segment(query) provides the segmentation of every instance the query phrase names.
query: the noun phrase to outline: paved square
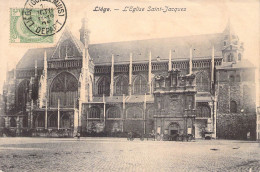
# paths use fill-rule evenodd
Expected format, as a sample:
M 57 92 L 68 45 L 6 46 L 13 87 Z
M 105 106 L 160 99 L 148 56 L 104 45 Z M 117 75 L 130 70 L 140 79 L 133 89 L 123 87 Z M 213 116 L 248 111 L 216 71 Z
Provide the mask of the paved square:
M 124 138 L 81 138 L 80 142 L 73 138 L 62 139 L 40 138 L 0 138 L 0 170 L 5 171 L 251 171 L 260 171 L 260 148 L 259 143 L 255 142 L 219 140 L 210 140 L 212 141 L 201 140 L 193 142 L 178 142 L 156 141 L 139 141 L 141 140 L 128 141 Z

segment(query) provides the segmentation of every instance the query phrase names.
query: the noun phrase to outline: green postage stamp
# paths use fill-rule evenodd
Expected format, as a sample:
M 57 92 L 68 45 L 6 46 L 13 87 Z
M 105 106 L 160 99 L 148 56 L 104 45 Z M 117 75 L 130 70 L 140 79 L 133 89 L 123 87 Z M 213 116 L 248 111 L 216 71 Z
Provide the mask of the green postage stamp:
M 11 8 L 10 11 L 10 43 L 53 43 L 54 39 L 54 35 L 42 34 L 40 33 L 45 33 L 50 31 L 42 28 L 47 28 L 48 25 L 52 25 L 54 20 L 53 10 L 49 9 L 31 9 L 15 8 Z M 30 14 L 28 18 L 27 16 L 29 15 L 24 15 L 22 14 L 26 12 L 26 14 Z M 29 22 L 29 18 L 30 20 L 32 22 Z M 39 27 L 39 26 L 43 26 L 44 27 Z M 38 21 L 37 23 L 35 22 Z

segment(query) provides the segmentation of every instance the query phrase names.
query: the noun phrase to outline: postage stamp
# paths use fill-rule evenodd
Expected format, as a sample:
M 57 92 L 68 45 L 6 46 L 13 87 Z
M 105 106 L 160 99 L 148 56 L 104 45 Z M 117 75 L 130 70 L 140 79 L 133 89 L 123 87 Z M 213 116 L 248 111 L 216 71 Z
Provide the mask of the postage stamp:
M 22 15 L 23 11 L 23 8 L 11 8 L 10 11 L 10 43 L 53 43 L 54 39 L 54 37 L 52 36 L 41 36 L 37 35 L 32 32 L 25 26 Z
M 27 0 L 23 8 L 10 8 L 10 43 L 54 43 L 54 37 L 55 33 L 61 31 L 66 22 L 67 16 L 67 11 L 65 5 L 61 0 L 49 1 Z
M 62 0 L 49 1 L 27 0 L 24 7 L 22 15 L 23 15 L 23 21 L 25 25 L 28 29 L 29 30 L 36 35 L 43 36 L 49 36 L 53 35 L 58 32 L 62 29 L 66 22 L 67 16 L 67 12 L 66 7 Z

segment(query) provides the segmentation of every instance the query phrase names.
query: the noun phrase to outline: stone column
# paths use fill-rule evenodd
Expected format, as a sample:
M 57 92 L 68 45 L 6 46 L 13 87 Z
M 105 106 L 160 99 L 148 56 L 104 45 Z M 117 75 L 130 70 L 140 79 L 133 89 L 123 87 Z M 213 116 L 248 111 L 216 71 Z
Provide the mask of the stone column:
M 130 96 L 132 95 L 132 53 L 130 53 L 130 58 L 129 71 L 129 91 L 128 89 L 129 93 L 129 97 Z
M 169 56 L 168 69 L 170 72 L 172 69 L 172 54 L 171 49 L 169 52 Z
M 211 85 L 210 89 L 211 87 L 211 90 L 213 90 L 214 78 L 214 69 L 215 65 L 214 60 L 215 60 L 214 55 L 214 44 L 212 47 L 212 53 L 211 66 L 211 83 L 210 81 Z
M 58 125 L 57 126 L 59 131 L 60 127 L 60 99 L 58 99 L 58 109 L 57 107 L 58 111 L 58 124 L 57 122 Z
M 189 66 L 189 74 L 192 74 L 192 45 L 190 48 L 190 53 Z
M 149 89 L 149 93 L 152 94 L 152 86 L 151 81 L 152 83 L 151 79 L 152 81 L 151 77 L 152 79 L 152 68 L 151 57 L 152 59 L 151 55 L 151 51 L 150 50 L 149 57 L 149 67 L 148 71 L 149 69 L 148 74 L 148 81 Z
M 111 66 L 111 76 L 110 91 L 110 96 L 113 96 L 114 92 L 114 56 L 112 53 Z
M 48 125 L 48 109 L 47 105 L 48 105 L 47 99 L 46 98 L 46 102 L 45 105 L 46 103 L 45 108 L 45 129 L 47 129 Z

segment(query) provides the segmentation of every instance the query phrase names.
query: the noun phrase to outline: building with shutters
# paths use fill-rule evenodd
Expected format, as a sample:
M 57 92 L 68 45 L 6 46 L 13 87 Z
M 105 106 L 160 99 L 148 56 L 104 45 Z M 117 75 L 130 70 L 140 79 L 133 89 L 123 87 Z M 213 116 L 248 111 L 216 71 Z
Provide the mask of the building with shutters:
M 203 138 L 206 132 L 213 132 L 213 137 L 231 139 L 246 139 L 248 135 L 255 140 L 256 128 L 255 67 L 243 57 L 244 47 L 229 22 L 223 32 L 203 35 L 130 41 L 96 44 L 89 44 L 89 32 L 85 20 L 82 20 L 82 27 L 80 31 L 80 39 L 75 38 L 67 28 L 55 47 L 30 49 L 26 52 L 13 70 L 8 71 L 3 93 L 4 112 L 1 116 L 1 129 L 7 129 L 17 135 L 22 135 L 32 130 L 33 135 L 48 136 L 59 136 L 59 134 L 70 136 L 77 131 L 85 132 L 104 133 L 134 132 L 142 134 L 147 134 L 153 132 L 169 135 L 180 134 L 178 135 L 192 134 L 197 138 Z

